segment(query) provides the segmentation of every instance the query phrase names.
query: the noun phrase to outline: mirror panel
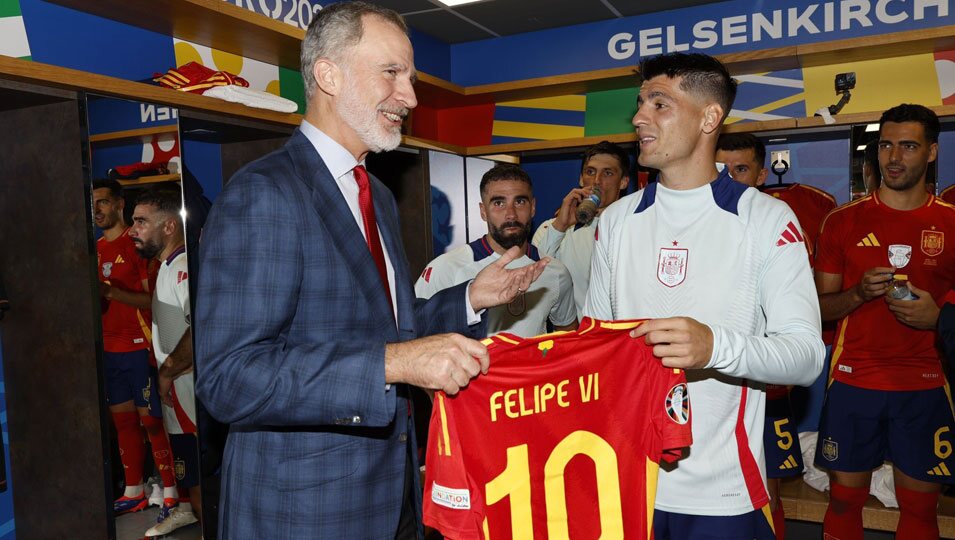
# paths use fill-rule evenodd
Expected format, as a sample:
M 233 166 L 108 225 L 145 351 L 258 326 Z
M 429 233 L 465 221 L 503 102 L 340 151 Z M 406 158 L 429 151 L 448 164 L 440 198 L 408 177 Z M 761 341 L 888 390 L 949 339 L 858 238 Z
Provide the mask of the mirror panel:
M 200 539 L 201 527 L 195 522 L 202 506 L 193 502 L 200 495 L 198 443 L 192 372 L 188 371 L 174 378 L 168 404 L 162 403 L 157 370 L 183 341 L 192 349 L 189 331 L 188 264 L 184 234 L 163 229 L 163 215 L 153 203 L 137 207 L 137 198 L 152 192 L 165 192 L 174 206 L 182 204 L 181 155 L 177 108 L 91 95 L 87 97 L 90 168 L 97 276 L 101 283 L 104 405 L 109 431 L 110 474 L 107 483 L 110 501 L 125 498 L 114 510 L 116 537 L 122 539 L 142 538 L 148 530 L 166 532 L 175 520 L 182 524 L 176 531 L 176 538 Z M 122 199 L 113 198 L 106 179 L 117 182 L 122 188 Z M 157 524 L 158 515 L 171 514 L 164 523 Z

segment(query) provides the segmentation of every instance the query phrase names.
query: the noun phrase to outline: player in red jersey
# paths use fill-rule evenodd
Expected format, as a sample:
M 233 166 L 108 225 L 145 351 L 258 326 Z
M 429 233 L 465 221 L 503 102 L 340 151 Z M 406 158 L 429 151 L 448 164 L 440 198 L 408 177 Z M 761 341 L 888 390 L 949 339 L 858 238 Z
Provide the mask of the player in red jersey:
M 951 453 L 955 421 L 936 342 L 939 305 L 955 281 L 955 251 L 944 244 L 955 232 L 955 208 L 925 191 L 927 165 L 936 159 L 940 125 L 937 116 L 924 106 L 903 104 L 886 111 L 880 119 L 879 156 L 882 184 L 876 192 L 836 209 L 826 218 L 820 235 L 815 268 L 823 320 L 839 320 L 828 389 L 820 423 L 816 464 L 831 471 L 831 499 L 824 523 L 824 534 L 839 540 L 861 539 L 863 532 L 861 511 L 869 490 L 871 472 L 891 456 L 900 511 L 897 538 L 938 538 L 936 511 L 941 483 L 951 481 L 955 463 Z M 902 299 L 908 286 L 915 299 Z
M 503 333 L 486 340 L 492 368 L 452 398 L 438 392 L 429 431 L 424 501 L 424 522 L 455 540 L 498 538 L 532 539 L 594 537 L 597 530 L 606 538 L 650 538 L 659 461 L 676 461 L 691 442 L 690 404 L 684 371 L 663 366 L 643 340 L 630 338 L 630 331 L 641 323 L 637 321 L 606 322 L 585 318 L 576 332 L 550 334 L 527 339 Z
M 764 144 L 754 135 L 747 133 L 721 134 L 717 142 L 716 161 L 727 167 L 733 179 L 746 185 L 760 188 L 763 192 L 786 202 L 797 216 L 803 234 L 811 265 L 813 249 L 820 225 L 826 214 L 836 206 L 834 197 L 823 191 L 801 184 L 788 184 L 766 185 L 768 170 L 765 166 L 766 152 Z M 766 384 L 766 417 L 763 435 L 766 463 L 767 483 L 775 535 L 778 540 L 785 540 L 785 515 L 783 506 L 779 501 L 780 479 L 800 475 L 803 469 L 802 451 L 795 428 L 796 424 L 789 397 L 789 386 Z
M 145 448 L 141 425 L 145 428 L 152 447 L 153 458 L 166 489 L 175 492 L 176 488 L 172 454 L 167 435 L 163 427 L 155 366 L 150 363 L 151 330 L 150 309 L 152 299 L 149 284 L 155 280 L 155 267 L 137 254 L 123 215 L 124 203 L 121 185 L 114 180 L 98 180 L 93 183 L 94 221 L 104 234 L 97 241 L 98 270 L 103 307 L 102 319 L 107 400 L 117 432 L 126 485 L 124 494 L 113 503 L 116 515 L 145 509 L 148 503 L 143 488 L 143 471 Z

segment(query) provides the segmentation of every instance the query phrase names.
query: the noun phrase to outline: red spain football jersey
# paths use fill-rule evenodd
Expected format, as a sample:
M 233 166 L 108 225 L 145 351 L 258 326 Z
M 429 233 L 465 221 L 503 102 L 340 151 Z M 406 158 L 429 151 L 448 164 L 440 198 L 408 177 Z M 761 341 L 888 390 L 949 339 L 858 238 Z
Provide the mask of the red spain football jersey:
M 827 214 L 837 207 L 836 199 L 825 191 L 803 184 L 791 184 L 779 186 L 764 185 L 763 192 L 781 200 L 787 203 L 796 216 L 800 224 L 809 255 L 810 267 L 814 264 L 814 255 L 816 243 L 821 225 Z M 775 385 L 766 385 L 767 399 L 777 399 L 784 396 L 788 393 L 788 387 Z M 822 330 L 823 341 L 828 345 L 833 343 L 835 325 L 830 323 L 824 323 Z
M 955 249 L 945 243 L 955 238 L 955 207 L 930 196 L 923 206 L 911 211 L 895 210 L 880 202 L 877 192 L 836 209 L 826 218 L 819 238 L 816 271 L 841 275 L 843 291 L 857 286 L 866 270 L 875 267 L 896 266 L 896 278 L 906 279 L 919 288 L 930 292 L 936 303 L 941 303 L 955 281 Z M 940 387 L 945 383 L 936 342 L 936 330 L 918 330 L 897 321 L 883 299 L 877 298 L 864 304 L 839 321 L 832 359 L 831 378 L 858 387 L 881 390 L 916 390 Z
M 955 185 L 952 185 L 943 190 L 939 195 L 940 199 L 951 204 L 955 204 Z
M 155 282 L 155 266 L 138 255 L 127 228 L 119 237 L 112 241 L 106 240 L 105 236 L 98 239 L 97 243 L 98 269 L 99 279 L 121 289 L 134 292 L 145 292 L 141 281 Z M 103 301 L 107 303 L 102 315 L 104 350 L 108 352 L 127 352 L 149 348 L 151 344 L 151 322 L 149 310 L 141 310 L 118 301 Z
M 528 339 L 502 334 L 486 340 L 492 360 L 488 375 L 478 377 L 454 397 L 436 394 L 429 433 L 424 500 L 424 522 L 450 539 L 649 538 L 660 459 L 673 462 L 691 442 L 689 399 L 684 372 L 664 367 L 643 340 L 630 338 L 629 333 L 640 321 L 605 322 L 584 318 L 577 332 L 549 334 Z
M 800 223 L 803 235 L 806 240 L 805 244 L 810 256 L 810 265 L 813 265 L 813 254 L 820 227 L 826 215 L 837 206 L 835 198 L 825 191 L 803 184 L 791 184 L 782 186 L 764 186 L 763 192 L 783 201 L 792 209 Z

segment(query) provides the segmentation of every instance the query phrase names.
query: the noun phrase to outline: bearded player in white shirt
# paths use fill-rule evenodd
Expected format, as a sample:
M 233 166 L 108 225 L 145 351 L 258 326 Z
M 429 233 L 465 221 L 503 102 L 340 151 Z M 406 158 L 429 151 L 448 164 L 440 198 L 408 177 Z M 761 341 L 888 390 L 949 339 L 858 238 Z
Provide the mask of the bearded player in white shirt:
M 639 164 L 660 170 L 659 181 L 605 209 L 597 233 L 590 287 L 584 314 L 599 319 L 653 319 L 632 332 L 633 337 L 644 337 L 665 366 L 686 369 L 693 409 L 693 445 L 685 458 L 659 476 L 654 518 L 655 539 L 774 539 L 766 489 L 762 438 L 765 400 L 763 383 L 809 385 L 821 371 L 825 352 L 820 335 L 820 311 L 798 221 L 786 204 L 733 181 L 726 172 L 718 174 L 713 159 L 720 128 L 735 99 L 736 85 L 722 64 L 707 55 L 678 53 L 643 59 L 640 68 L 643 79 L 634 123 L 640 148 Z
M 442 254 L 430 262 L 414 285 L 417 298 L 429 299 L 440 291 L 474 279 L 480 271 L 497 261 L 512 247 L 518 247 L 523 254 L 508 266 L 512 268 L 524 267 L 540 260 L 537 249 L 528 242 L 536 205 L 530 176 L 518 165 L 498 163 L 483 175 L 480 184 L 481 201 L 479 207 L 481 217 L 487 223 L 488 233 L 469 243 Z M 546 332 L 548 320 L 558 330 L 570 331 L 577 328 L 577 314 L 572 276 L 560 261 L 551 260 L 539 278 L 508 304 L 489 308 L 488 335 L 505 332 L 522 337 L 532 337 Z

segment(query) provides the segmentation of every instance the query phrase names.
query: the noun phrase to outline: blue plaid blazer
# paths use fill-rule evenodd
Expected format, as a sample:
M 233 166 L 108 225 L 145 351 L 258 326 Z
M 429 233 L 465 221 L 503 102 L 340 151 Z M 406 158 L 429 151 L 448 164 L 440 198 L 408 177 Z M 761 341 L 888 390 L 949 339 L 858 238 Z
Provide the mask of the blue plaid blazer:
M 450 289 L 426 302 L 415 299 L 399 230 L 397 207 L 391 192 L 373 177 L 372 190 L 381 235 L 393 262 L 397 291 L 397 326 L 366 243 L 336 183 L 309 140 L 297 130 L 284 147 L 244 167 L 231 179 L 215 202 L 202 234 L 195 320 L 196 393 L 214 417 L 231 425 L 223 461 L 219 536 L 224 539 L 393 539 L 399 521 L 407 452 L 415 456 L 414 431 L 407 401 L 393 385 L 386 391 L 383 362 L 385 342 L 397 342 L 444 331 L 461 331 L 476 337 L 483 335 L 485 324 L 467 327 L 464 287 Z M 415 505 L 420 517 L 420 487 L 415 473 Z

